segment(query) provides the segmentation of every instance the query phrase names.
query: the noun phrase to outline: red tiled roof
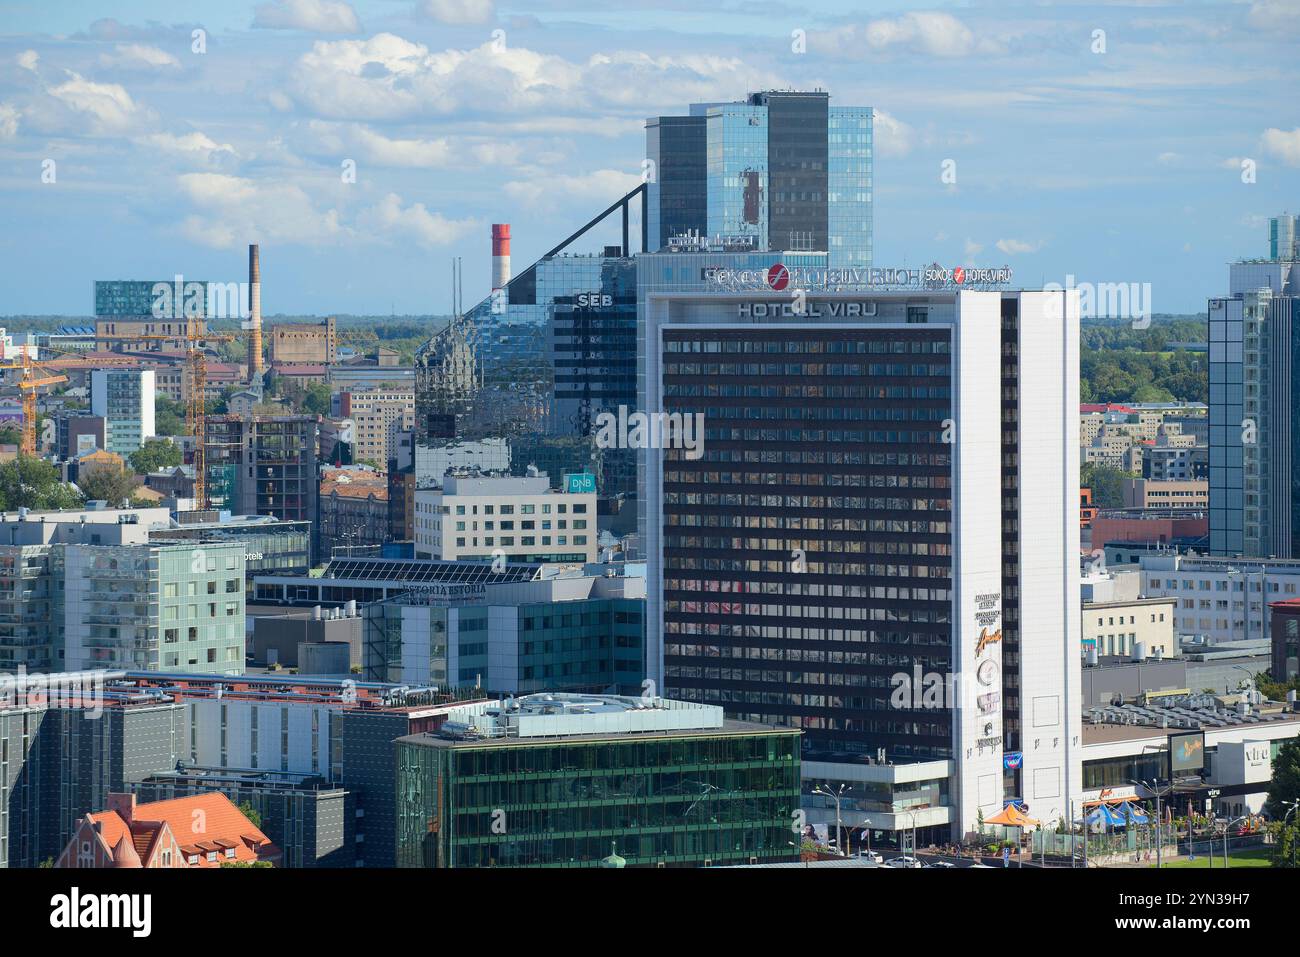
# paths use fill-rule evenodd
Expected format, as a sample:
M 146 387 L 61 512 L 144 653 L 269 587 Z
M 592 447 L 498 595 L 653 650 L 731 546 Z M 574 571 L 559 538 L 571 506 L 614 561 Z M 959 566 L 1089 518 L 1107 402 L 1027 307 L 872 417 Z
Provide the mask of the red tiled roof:
M 228 848 L 235 849 L 235 860 L 248 862 L 278 858 L 279 850 L 222 792 L 207 792 L 192 796 L 136 805 L 130 825 L 116 810 L 89 814 L 90 821 L 100 825 L 100 832 L 106 844 L 112 849 L 129 834 L 133 845 L 142 860 L 147 861 L 153 845 L 165 826 L 175 837 L 183 852 L 188 855 L 199 854 L 197 866 L 218 867 L 225 855 L 212 862 L 207 861 L 206 852 L 221 852 Z

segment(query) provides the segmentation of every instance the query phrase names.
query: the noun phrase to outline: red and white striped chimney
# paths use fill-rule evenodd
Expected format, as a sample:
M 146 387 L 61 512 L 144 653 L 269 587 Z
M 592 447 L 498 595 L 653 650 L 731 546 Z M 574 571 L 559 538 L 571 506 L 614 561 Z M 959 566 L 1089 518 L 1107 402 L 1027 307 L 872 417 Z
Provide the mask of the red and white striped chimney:
M 510 224 L 492 224 L 492 289 L 496 290 L 506 286 L 511 278 L 510 249 Z

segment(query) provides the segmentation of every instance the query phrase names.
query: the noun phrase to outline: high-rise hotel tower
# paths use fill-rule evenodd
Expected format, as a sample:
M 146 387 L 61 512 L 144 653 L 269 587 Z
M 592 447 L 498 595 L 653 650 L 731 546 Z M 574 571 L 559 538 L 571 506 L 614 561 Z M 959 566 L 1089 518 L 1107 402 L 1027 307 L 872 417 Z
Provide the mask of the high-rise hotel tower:
M 654 253 L 639 258 L 639 409 L 703 416 L 703 443 L 690 450 L 651 440 L 641 454 L 642 533 L 648 562 L 649 675 L 671 697 L 719 705 L 736 718 L 801 727 L 808 752 L 842 759 L 933 766 L 936 798 L 924 813 L 929 833 L 966 834 L 1014 797 L 1040 816 L 1068 813 L 1081 794 L 1078 470 L 1078 300 L 1075 292 L 1008 291 L 974 270 L 859 271 L 830 269 L 816 256 L 695 251 Z

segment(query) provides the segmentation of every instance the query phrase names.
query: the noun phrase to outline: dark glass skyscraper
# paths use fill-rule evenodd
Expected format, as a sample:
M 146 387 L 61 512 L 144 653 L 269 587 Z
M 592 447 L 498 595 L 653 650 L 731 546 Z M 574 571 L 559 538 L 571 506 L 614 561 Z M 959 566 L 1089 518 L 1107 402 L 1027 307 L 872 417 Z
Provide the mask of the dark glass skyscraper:
M 1284 261 L 1246 261 L 1230 265 L 1230 296 L 1208 302 L 1209 374 L 1209 443 L 1210 551 L 1215 555 L 1295 558 L 1300 530 L 1300 488 L 1295 455 L 1300 446 L 1300 388 L 1296 370 L 1300 368 L 1300 328 L 1296 292 L 1300 285 L 1300 263 Z
M 865 107 L 832 107 L 826 92 L 769 91 L 756 93 L 743 102 L 692 104 L 689 115 L 656 117 L 647 120 L 648 195 L 648 248 L 652 251 L 667 248 L 673 238 L 688 233 L 748 240 L 754 250 L 827 252 L 830 267 L 865 267 L 872 262 L 872 109 Z

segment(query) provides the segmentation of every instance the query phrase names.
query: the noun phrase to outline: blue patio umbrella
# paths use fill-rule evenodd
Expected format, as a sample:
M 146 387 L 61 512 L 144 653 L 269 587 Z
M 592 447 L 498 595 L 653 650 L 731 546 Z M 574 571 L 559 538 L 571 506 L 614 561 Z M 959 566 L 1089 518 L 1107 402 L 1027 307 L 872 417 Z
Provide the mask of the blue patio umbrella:
M 1118 812 L 1126 818 L 1130 823 L 1141 824 L 1145 824 L 1150 822 L 1150 817 L 1144 809 L 1130 801 L 1126 801 L 1118 807 Z
M 1085 816 L 1084 823 L 1090 825 L 1103 824 L 1107 826 L 1123 826 L 1127 823 L 1125 819 L 1114 812 L 1109 806 L 1103 804 L 1098 806 Z

